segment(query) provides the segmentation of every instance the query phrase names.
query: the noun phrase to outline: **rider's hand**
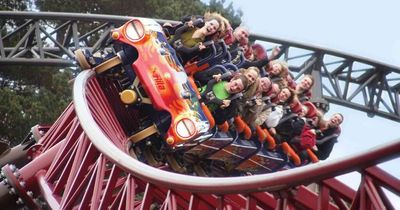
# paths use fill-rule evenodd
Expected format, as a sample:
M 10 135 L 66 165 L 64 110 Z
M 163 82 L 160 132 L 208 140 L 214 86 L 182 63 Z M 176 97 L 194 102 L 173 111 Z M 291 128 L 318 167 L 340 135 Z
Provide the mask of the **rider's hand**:
M 191 28 L 193 28 L 194 27 L 193 22 L 192 20 L 191 20 L 187 22 L 187 25 Z
M 301 117 L 305 117 L 307 113 L 307 111 L 303 106 L 301 110 L 298 114 L 298 116 Z
M 256 99 L 255 101 L 257 105 L 262 105 L 263 101 L 260 99 Z
M 172 24 L 168 22 L 167 22 L 163 24 L 163 27 L 172 27 Z
M 316 129 L 310 129 L 310 132 L 315 135 L 316 133 Z
M 232 100 L 223 100 L 223 105 L 222 103 L 221 108 L 225 108 L 229 106 L 231 101 Z
M 217 74 L 212 76 L 214 80 L 215 79 L 218 83 L 221 79 L 222 74 L 221 76 L 221 74 Z
M 276 58 L 276 56 L 280 53 L 281 49 L 280 50 L 279 46 L 277 46 L 273 48 L 271 56 L 273 57 L 271 58 Z
M 199 49 L 200 51 L 206 48 L 206 47 L 201 41 L 199 44 Z
M 272 128 L 269 128 L 269 130 L 272 135 L 276 135 L 276 130 L 273 126 Z

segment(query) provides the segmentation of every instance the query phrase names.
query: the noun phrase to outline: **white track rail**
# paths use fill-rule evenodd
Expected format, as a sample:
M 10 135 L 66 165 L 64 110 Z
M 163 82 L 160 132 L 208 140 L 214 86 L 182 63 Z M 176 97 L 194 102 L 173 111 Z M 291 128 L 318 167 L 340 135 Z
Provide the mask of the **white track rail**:
M 200 177 L 179 174 L 158 169 L 145 164 L 133 158 L 116 147 L 108 137 L 103 132 L 92 116 L 86 97 L 86 83 L 95 75 L 93 71 L 88 70 L 80 73 L 75 80 L 73 91 L 73 95 L 75 110 L 80 121 L 82 127 L 89 138 L 99 151 L 105 155 L 114 163 L 125 169 L 125 171 L 134 175 L 155 185 L 159 185 L 164 186 L 170 189 L 177 189 L 194 192 L 219 194 L 236 193 L 242 193 L 260 191 L 273 191 L 287 188 L 293 186 L 314 182 L 364 168 L 400 156 L 400 139 L 393 141 L 362 153 L 357 154 L 339 159 L 326 161 L 284 171 L 268 174 L 250 176 L 218 178 Z

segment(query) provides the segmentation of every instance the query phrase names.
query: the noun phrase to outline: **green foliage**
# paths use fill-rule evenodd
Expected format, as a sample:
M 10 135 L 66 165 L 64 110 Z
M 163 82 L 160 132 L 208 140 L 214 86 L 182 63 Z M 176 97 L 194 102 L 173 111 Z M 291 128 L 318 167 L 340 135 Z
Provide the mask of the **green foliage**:
M 29 8 L 31 1 L 25 0 L 3 0 L 5 1 L 0 1 L 0 10 L 7 10 L 22 11 L 27 10 Z
M 59 115 L 71 100 L 71 89 L 67 82 L 71 76 L 69 72 L 62 72 L 52 69 L 46 69 L 35 71 L 30 71 L 16 68 L 11 71 L 0 70 L 0 116 L 2 116 L 0 120 L 0 139 L 7 139 L 14 145 L 20 142 L 29 131 L 31 127 L 38 123 L 45 124 L 51 124 Z
M 233 2 L 229 2 L 231 3 L 229 5 L 225 7 L 224 4 L 225 4 L 225 0 L 211 0 L 209 4 L 209 8 L 211 12 L 212 11 L 218 12 L 223 16 L 229 20 L 231 24 L 234 28 L 240 25 L 241 21 L 241 18 L 243 14 L 241 10 L 235 11 L 235 9 L 233 7 Z
M 205 8 L 203 3 L 198 0 L 197 1 L 185 0 L 178 1 L 170 0 L 151 0 L 147 2 L 150 8 L 146 13 L 146 17 L 152 17 L 162 19 L 175 20 L 179 20 L 184 16 L 193 14 L 197 15 L 204 14 Z
M 232 3 L 225 7 L 225 0 L 211 0 L 208 5 L 199 0 L 149 0 L 145 1 L 139 0 L 132 0 L 128 1 L 122 0 L 100 0 L 96 1 L 84 0 L 71 0 L 67 1 L 61 0 L 36 0 L 36 6 L 42 11 L 67 12 L 89 13 L 123 15 L 141 17 L 145 17 L 170 20 L 178 20 L 187 15 L 202 15 L 207 11 L 212 11 L 210 12 L 218 11 L 225 17 L 230 20 L 233 26 L 239 25 L 242 12 L 234 10 Z
M 0 3 L 0 12 L 1 10 L 6 11 L 25 11 L 30 9 L 28 8 L 31 8 L 32 1 L 26 0 L 1 0 Z M 0 31 L 5 31 L 7 27 L 11 27 L 15 25 L 17 25 L 15 24 L 22 21 L 20 20 L 12 20 L 12 21 L 5 19 L 7 18 L 2 19 L 4 18 L 0 19 Z

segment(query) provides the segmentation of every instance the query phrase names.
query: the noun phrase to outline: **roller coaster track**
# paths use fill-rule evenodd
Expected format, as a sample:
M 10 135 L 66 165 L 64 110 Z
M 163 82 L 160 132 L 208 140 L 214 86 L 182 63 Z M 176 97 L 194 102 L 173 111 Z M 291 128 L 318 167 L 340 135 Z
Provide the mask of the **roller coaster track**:
M 40 198 L 52 209 L 69 209 L 73 208 L 86 209 L 104 209 L 108 207 L 122 209 L 147 209 L 157 204 L 166 209 L 241 209 L 284 209 L 288 207 L 310 209 L 348 209 L 350 203 L 354 209 L 370 206 L 376 209 L 393 208 L 382 190 L 382 187 L 400 195 L 400 181 L 374 165 L 398 157 L 400 153 L 400 141 L 397 140 L 369 151 L 333 161 L 328 161 L 270 174 L 241 177 L 217 178 L 196 177 L 169 172 L 167 165 L 160 169 L 148 166 L 129 155 L 127 138 L 117 118 L 119 108 L 112 108 L 104 92 L 111 93 L 116 88 L 112 83 L 103 81 L 101 86 L 91 71 L 84 71 L 76 78 L 74 86 L 74 101 L 40 140 L 35 148 L 28 151 L 33 160 L 18 170 L 8 164 L 2 169 L 8 189 L 19 196 L 18 202 L 32 208 L 38 208 L 41 204 Z M 362 172 L 363 178 L 357 193 L 332 177 L 352 171 Z M 304 184 L 318 183 L 320 193 L 316 194 L 304 186 Z M 0 193 L 6 189 L 2 186 Z
M 12 165 L 7 165 L 2 168 L 3 183 L 0 187 L 0 203 L 9 205 L 11 199 L 20 207 L 24 205 L 33 210 L 47 206 L 53 209 L 148 209 L 152 208 L 173 209 L 394 209 L 383 189 L 389 190 L 400 197 L 400 181 L 375 165 L 398 158 L 400 154 L 400 138 L 365 152 L 335 160 L 330 160 L 302 167 L 270 174 L 241 177 L 209 178 L 182 175 L 171 172 L 166 164 L 158 169 L 148 166 L 129 155 L 128 142 L 123 127 L 128 125 L 130 115 L 122 119 L 117 119 L 121 111 L 121 107 L 112 107 L 108 100 L 117 97 L 113 82 L 96 79 L 91 71 L 82 71 L 75 80 L 74 89 L 74 101 L 45 134 L 34 130 L 34 136 L 39 136 L 35 145 L 26 148 L 28 163 L 18 168 Z M 368 74 L 373 76 L 386 69 L 387 74 L 399 72 L 397 68 L 365 59 L 281 40 L 258 38 L 254 35 L 257 40 L 268 41 L 280 44 L 286 51 L 284 55 L 286 60 L 307 59 L 297 69 L 299 75 L 313 72 L 318 65 L 329 66 L 331 62 L 322 64 L 322 56 L 334 56 L 345 60 L 331 72 L 326 66 L 320 75 L 335 84 L 347 79 L 362 86 L 358 92 L 374 95 L 371 100 L 375 99 L 374 105 L 384 104 L 382 94 L 384 85 L 374 79 L 365 81 L 361 85 L 362 75 Z M 362 180 L 357 191 L 351 189 L 333 177 L 355 171 L 361 172 Z M 21 44 L 12 50 L 4 48 L 4 42 L 0 44 L 2 65 L 19 61 L 15 60 L 8 63 L 7 58 L 17 57 Z M 333 88 L 332 103 L 340 96 L 348 99 L 350 82 L 343 90 Z M 394 115 L 388 119 L 398 120 L 398 115 L 387 111 L 382 113 L 363 105 L 358 105 L 360 110 L 369 111 L 381 116 Z M 310 50 L 312 54 L 290 57 L 288 50 L 293 47 Z M 352 75 L 354 63 L 358 62 L 371 66 L 358 76 Z M 393 96 L 392 106 L 398 102 L 398 92 L 388 90 L 396 89 L 396 84 L 386 90 Z M 36 14 L 27 13 L 32 20 L 41 17 L 55 15 L 54 13 Z M 318 187 L 316 192 L 304 186 L 314 182 Z M 88 14 L 80 20 L 94 21 Z M 71 20 L 79 15 L 63 14 Z M 36 61 L 26 61 L 32 58 L 24 58 L 23 64 Z M 58 60 L 49 63 L 59 66 Z M 321 90 L 329 90 L 329 87 L 321 86 Z M 61 56 L 71 49 L 64 47 L 67 51 L 61 52 Z M 355 105 L 346 105 L 358 109 Z M 44 60 L 43 56 L 35 59 Z M 63 61 L 64 65 L 71 61 Z M 376 82 L 375 87 L 369 86 Z M 1 17 L 6 13 L 0 12 Z M 27 39 L 21 43 L 28 43 Z M 40 49 L 30 48 L 34 51 Z

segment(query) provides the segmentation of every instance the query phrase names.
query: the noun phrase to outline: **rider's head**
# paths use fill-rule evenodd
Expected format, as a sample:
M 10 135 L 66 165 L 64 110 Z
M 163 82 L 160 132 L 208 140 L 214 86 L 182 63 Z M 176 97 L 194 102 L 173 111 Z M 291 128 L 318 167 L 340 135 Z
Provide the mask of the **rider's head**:
M 241 69 L 239 70 L 248 80 L 249 85 L 253 84 L 259 77 L 260 73 L 259 75 L 260 70 L 256 67 L 252 66 L 246 69 Z
M 227 83 L 226 83 L 225 87 L 228 93 L 233 94 L 241 92 L 246 88 L 247 88 L 248 84 L 248 79 L 243 75 L 238 75 L 234 77 Z
M 266 93 L 267 92 L 271 89 L 272 84 L 271 80 L 267 77 L 264 77 L 260 78 L 260 83 L 261 91 Z
M 205 20 L 205 24 L 210 21 L 215 21 L 218 22 L 218 26 L 214 32 L 214 29 L 212 33 L 211 31 L 206 35 L 213 35 L 212 38 L 219 39 L 223 38 L 230 27 L 230 24 L 228 20 L 220 14 L 216 12 L 211 12 L 213 13 L 207 12 L 206 12 L 204 16 Z M 209 29 L 206 30 L 209 31 Z M 215 22 L 214 23 L 215 26 Z
M 288 72 L 288 65 L 285 61 L 279 60 L 274 60 L 269 63 L 268 73 L 272 76 L 278 76 L 285 77 L 285 76 Z
M 277 94 L 278 100 L 281 103 L 291 103 L 295 96 L 295 94 L 293 90 L 287 87 L 283 87 L 285 88 L 282 88 L 278 95 Z
M 329 118 L 328 123 L 329 127 L 339 127 L 343 121 L 344 119 L 343 115 L 340 113 L 336 113 L 334 114 Z
M 213 18 L 214 19 L 211 19 L 205 22 L 205 25 L 203 27 L 205 30 L 205 36 L 207 36 L 212 35 L 216 33 L 220 27 L 220 22 L 219 24 L 218 20 Z
M 308 74 L 304 76 L 300 82 L 299 84 L 298 82 L 296 89 L 299 89 L 305 91 L 310 90 L 314 83 L 314 78 L 312 77 L 313 76 Z
M 244 45 L 248 43 L 249 41 L 249 33 L 248 29 L 242 26 L 239 26 L 234 30 L 233 35 L 236 41 L 238 42 L 242 45 Z

